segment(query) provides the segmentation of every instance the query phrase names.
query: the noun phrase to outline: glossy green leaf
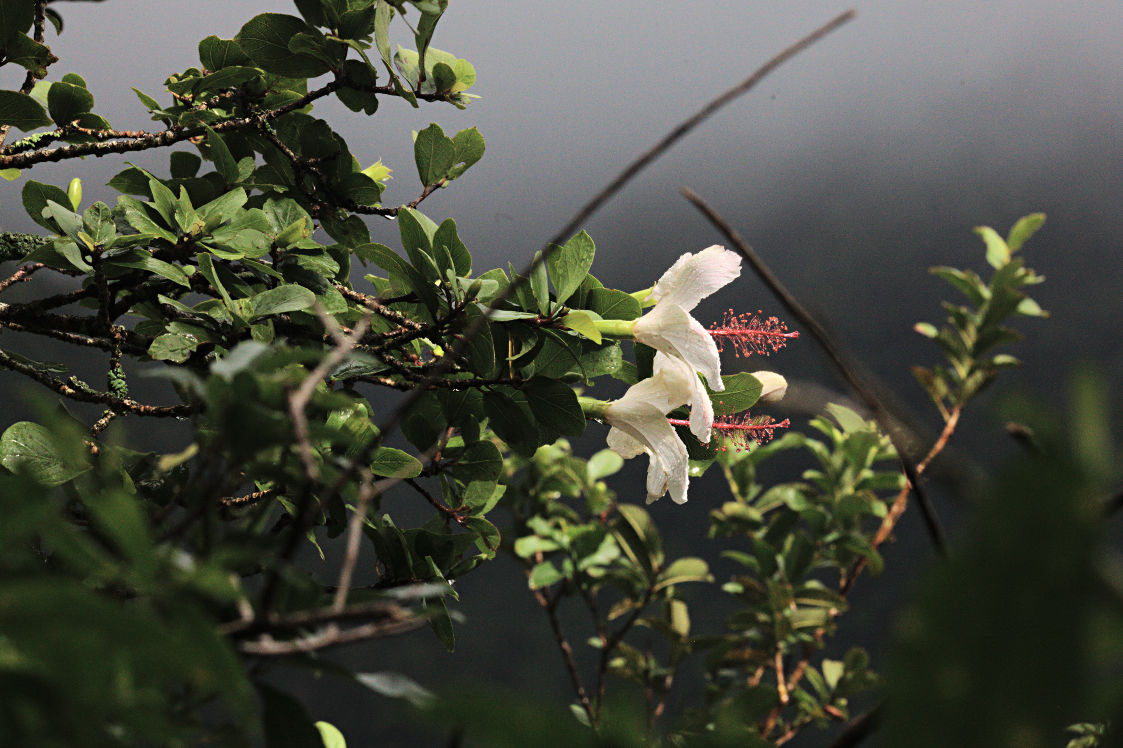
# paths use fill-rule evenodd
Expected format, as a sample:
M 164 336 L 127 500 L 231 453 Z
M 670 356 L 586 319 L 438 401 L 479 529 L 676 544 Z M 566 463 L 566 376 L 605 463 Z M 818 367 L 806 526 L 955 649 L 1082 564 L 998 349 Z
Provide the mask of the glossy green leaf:
M 469 168 L 481 159 L 485 150 L 485 141 L 476 126 L 459 131 L 452 140 L 455 151 L 455 165 L 449 170 L 449 179 L 457 179 Z
M 202 341 L 192 335 L 165 333 L 154 338 L 148 349 L 148 355 L 155 360 L 164 360 L 176 363 L 183 363 L 189 358 Z
M 588 292 L 584 306 L 604 319 L 632 320 L 640 317 L 642 312 L 640 303 L 631 295 L 615 289 L 595 288 Z
M 47 205 L 49 200 L 62 205 L 69 205 L 69 198 L 67 193 L 57 186 L 41 183 L 30 179 L 22 188 L 21 195 L 23 206 L 27 213 L 36 223 L 50 231 L 61 233 L 61 229 L 53 219 L 42 214 Z
M 468 277 L 472 269 L 472 258 L 466 247 L 457 234 L 457 227 L 454 219 L 448 218 L 440 224 L 432 239 L 432 247 L 443 246 L 447 248 L 452 259 L 455 272 L 458 276 Z
M 81 114 L 90 111 L 94 103 L 94 97 L 86 88 L 59 81 L 52 83 L 48 91 L 48 111 L 54 122 L 61 126 L 69 124 Z
M 709 394 L 716 414 L 729 414 L 742 412 L 755 405 L 762 391 L 761 383 L 750 374 L 742 372 L 732 375 L 723 375 L 722 380 L 725 385 L 725 391 Z
M 240 180 L 238 166 L 223 138 L 208 127 L 206 140 L 210 153 L 210 158 L 214 162 L 216 170 L 227 183 L 234 183 Z
M 234 39 L 237 44 L 257 66 L 268 72 L 295 78 L 312 78 L 326 73 L 329 67 L 326 63 L 313 57 L 295 54 L 289 48 L 289 41 L 298 34 L 308 32 L 311 28 L 301 19 L 290 15 L 274 13 L 264 13 L 254 17 L 243 26 Z
M 394 478 L 411 478 L 419 476 L 423 468 L 422 463 L 414 457 L 403 451 L 395 448 L 382 446 L 378 448 L 371 460 L 370 468 L 373 473 L 380 476 Z
M 286 284 L 263 292 L 251 298 L 254 320 L 268 316 L 310 308 L 316 302 L 316 295 L 310 290 L 299 285 Z
M 564 436 L 578 436 L 584 433 L 586 422 L 575 392 L 567 385 L 556 380 L 544 377 L 534 377 L 522 388 L 536 420 Z
M 438 182 L 446 176 L 456 160 L 456 150 L 452 140 L 446 136 L 440 126 L 434 123 L 418 133 L 414 145 L 414 155 L 419 177 L 424 186 L 429 186 Z
M 201 40 L 198 45 L 199 58 L 206 70 L 214 72 L 229 66 L 242 66 L 251 62 L 249 58 L 234 39 L 224 39 L 211 35 Z
M 539 313 L 545 315 L 549 312 L 550 304 L 546 263 L 542 261 L 541 252 L 536 252 L 528 280 L 529 287 Z
M 565 245 L 550 247 L 547 262 L 550 278 L 554 285 L 557 303 L 563 304 L 584 281 L 593 262 L 595 254 L 595 245 L 588 233 L 583 230 L 567 241 Z
M 602 343 L 602 336 L 596 325 L 597 315 L 586 310 L 574 310 L 560 319 L 562 325 L 576 332 L 597 344 Z
M 0 125 L 9 125 L 24 132 L 51 125 L 52 120 L 42 106 L 30 96 L 16 91 L 0 90 Z
M 89 465 L 76 461 L 59 450 L 50 431 L 41 425 L 32 422 L 22 421 L 9 426 L 0 437 L 0 464 L 12 472 L 25 472 L 43 485 L 52 486 L 65 483 L 90 469 Z

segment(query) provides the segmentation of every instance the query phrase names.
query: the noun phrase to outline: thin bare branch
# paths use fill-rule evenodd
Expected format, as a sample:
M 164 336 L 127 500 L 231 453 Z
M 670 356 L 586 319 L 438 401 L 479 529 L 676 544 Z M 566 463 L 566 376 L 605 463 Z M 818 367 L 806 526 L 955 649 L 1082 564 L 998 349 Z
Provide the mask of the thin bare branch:
M 138 415 L 152 417 L 186 417 L 195 412 L 196 408 L 191 405 L 162 406 L 143 404 L 129 398 L 120 398 L 110 393 L 97 391 L 84 386 L 73 378 L 68 382 L 61 380 L 46 373 L 29 364 L 18 361 L 0 349 L 0 368 L 6 368 L 25 375 L 63 396 L 76 401 L 102 404 L 110 406 L 113 410 L 129 412 Z
M 334 367 L 340 363 L 365 333 L 369 325 L 369 317 L 365 317 L 356 324 L 350 336 L 344 336 L 335 320 L 318 302 L 314 309 L 336 344 L 334 347 L 303 381 L 300 386 L 290 397 L 289 408 L 300 455 L 306 474 L 310 481 L 315 481 L 319 475 L 319 469 L 314 460 L 307 420 L 304 411 L 315 389 Z
M 273 615 L 263 622 L 248 616 L 219 627 L 220 634 L 239 639 L 247 635 L 255 635 L 256 639 L 238 642 L 239 650 L 248 654 L 275 656 L 315 651 L 330 647 L 413 630 L 425 624 L 427 619 L 391 602 L 379 600 L 338 609 L 334 605 L 328 608 L 283 615 Z M 293 639 L 276 640 L 270 632 L 312 627 L 322 627 L 320 631 Z M 347 628 L 339 626 L 340 622 L 373 619 L 365 623 Z
M 907 479 L 916 496 L 931 542 L 942 554 L 947 555 L 946 542 L 942 526 L 928 497 L 919 482 L 919 472 L 909 457 L 894 426 L 894 419 L 885 407 L 876 387 L 869 384 L 870 377 L 851 356 L 845 353 L 834 342 L 825 329 L 789 291 L 735 229 L 718 214 L 706 201 L 693 191 L 684 187 L 681 192 L 718 230 L 753 269 L 791 315 L 812 334 L 832 362 L 874 416 L 893 443 Z
M 353 575 L 358 559 L 363 526 L 366 519 L 367 510 L 376 493 L 371 482 L 371 477 L 369 473 L 364 475 L 358 492 L 357 501 L 348 524 L 345 554 L 338 579 L 332 607 L 335 611 L 341 611 L 345 609 Z

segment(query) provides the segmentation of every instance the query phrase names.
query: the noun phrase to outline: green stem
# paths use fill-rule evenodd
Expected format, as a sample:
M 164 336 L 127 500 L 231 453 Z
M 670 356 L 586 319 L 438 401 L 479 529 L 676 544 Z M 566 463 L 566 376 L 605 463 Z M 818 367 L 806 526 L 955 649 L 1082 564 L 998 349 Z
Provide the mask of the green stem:
M 654 298 L 651 298 L 651 294 L 654 289 L 655 286 L 628 294 L 640 302 L 641 308 L 647 308 L 655 305 L 656 301 Z
M 610 403 L 590 397 L 578 396 L 578 400 L 584 414 L 588 418 L 599 420 L 604 420 L 605 416 L 605 411 Z
M 600 334 L 605 337 L 631 339 L 634 338 L 634 334 L 635 320 L 605 320 L 593 320 L 593 323 Z

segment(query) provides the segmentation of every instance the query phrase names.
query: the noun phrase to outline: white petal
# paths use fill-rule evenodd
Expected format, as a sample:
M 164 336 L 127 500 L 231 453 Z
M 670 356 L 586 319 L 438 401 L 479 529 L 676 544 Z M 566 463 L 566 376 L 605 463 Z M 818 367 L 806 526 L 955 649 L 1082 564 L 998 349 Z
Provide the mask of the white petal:
M 656 284 L 651 295 L 657 302 L 675 304 L 688 311 L 694 308 L 700 301 L 739 277 L 741 259 L 739 255 L 718 245 L 713 245 L 694 254 L 690 253 L 683 254 L 663 275 Z
M 618 447 L 630 448 L 639 443 L 649 455 L 650 461 L 647 479 L 648 502 L 654 501 L 669 490 L 676 503 L 685 503 L 688 479 L 688 453 L 663 412 L 649 403 L 636 399 L 630 402 L 625 401 L 626 396 L 605 409 L 605 417 L 614 428 L 610 431 L 611 442 L 609 446 L 625 457 L 636 456 L 618 451 Z
M 664 414 L 689 402 L 694 393 L 691 377 L 687 375 L 687 366 L 678 369 L 662 368 L 656 371 L 653 366 L 653 376 L 639 382 L 628 389 L 623 397 L 609 405 L 605 415 L 611 422 L 612 416 L 611 411 L 629 408 L 636 404 L 643 403 L 650 405 Z
M 679 305 L 660 302 L 647 314 L 636 321 L 633 334 L 635 339 L 666 354 L 680 358 L 705 376 L 710 388 L 717 392 L 724 391 L 724 385 L 720 377 L 720 359 L 716 344 L 706 330 Z
M 759 403 L 770 403 L 778 401 L 782 399 L 786 393 L 787 383 L 785 378 L 777 373 L 768 371 L 759 371 L 751 373 L 762 385 L 762 392 L 758 400 Z
M 713 407 L 709 394 L 696 373 L 688 364 L 676 357 L 657 352 L 653 362 L 653 371 L 657 373 L 664 372 L 675 372 L 675 377 L 685 377 L 691 384 L 691 397 L 687 404 L 690 406 L 690 430 L 703 443 L 709 443 L 714 417 Z
M 646 451 L 643 442 L 639 441 L 620 428 L 614 426 L 609 430 L 606 440 L 607 446 L 624 459 L 630 459 L 638 456 Z

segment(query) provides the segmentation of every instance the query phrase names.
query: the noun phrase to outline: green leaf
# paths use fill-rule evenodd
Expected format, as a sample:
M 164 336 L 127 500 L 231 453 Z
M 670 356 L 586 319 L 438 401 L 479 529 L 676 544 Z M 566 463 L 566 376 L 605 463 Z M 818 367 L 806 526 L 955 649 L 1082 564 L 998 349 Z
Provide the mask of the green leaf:
M 155 360 L 165 360 L 177 363 L 183 363 L 189 358 L 202 341 L 194 335 L 173 333 L 166 333 L 158 336 L 153 340 L 148 349 L 148 355 Z
M 1046 217 L 1044 213 L 1033 213 L 1020 218 L 1011 229 L 1007 238 L 1006 243 L 1011 252 L 1017 252 L 1032 235 L 1037 232 L 1045 222 Z
M 423 468 L 422 463 L 414 457 L 403 451 L 392 447 L 380 447 L 371 459 L 370 468 L 373 473 L 382 477 L 397 478 L 413 478 L 419 476 Z
M 36 223 L 50 231 L 61 233 L 61 228 L 52 218 L 44 217 L 43 212 L 50 200 L 63 206 L 69 204 L 69 199 L 66 192 L 56 186 L 30 180 L 22 187 L 21 196 L 23 205 L 27 213 Z
M 253 18 L 242 27 L 235 38 L 237 44 L 257 66 L 268 72 L 292 78 L 313 78 L 328 72 L 329 67 L 326 63 L 313 57 L 293 53 L 289 48 L 289 41 L 298 34 L 313 31 L 302 19 L 285 14 L 263 13 Z
M 471 255 L 457 234 L 457 228 L 454 219 L 448 218 L 440 224 L 432 239 L 432 247 L 445 246 L 451 255 L 455 271 L 458 276 L 466 277 L 470 275 L 472 267 Z
M 542 261 L 541 252 L 536 252 L 529 278 L 529 286 L 538 310 L 543 316 L 549 312 L 549 295 L 546 263 Z
M 426 607 L 437 608 L 436 612 L 430 620 L 434 632 L 439 640 L 448 652 L 453 652 L 455 648 L 455 635 L 451 619 L 444 599 L 433 601 L 427 601 Z
M 399 231 L 403 247 L 410 259 L 411 264 L 420 274 L 431 280 L 438 280 L 441 276 L 432 255 L 432 239 L 437 228 L 430 219 L 414 209 L 409 209 L 398 212 Z
M 742 372 L 732 375 L 723 375 L 722 380 L 725 385 L 725 391 L 717 393 L 709 393 L 716 414 L 729 414 L 741 412 L 755 405 L 762 391 L 761 383 L 749 373 Z
M 16 91 L 0 90 L 0 125 L 9 125 L 25 132 L 51 125 L 52 120 L 42 106 L 30 96 Z
M 492 510 L 505 493 L 506 485 L 500 485 L 492 481 L 473 481 L 468 484 L 463 494 L 463 502 L 469 509 L 472 514 L 481 516 Z
M 434 699 L 434 694 L 404 675 L 394 672 L 383 671 L 371 673 L 360 673 L 355 676 L 360 683 L 379 694 L 387 697 L 404 699 L 415 707 L 421 708 L 431 705 Z M 325 741 L 325 748 L 333 747 Z
M 4 34 L 10 35 L 29 31 L 34 21 L 34 10 L 35 4 L 29 0 L 0 0 L 0 27 Z M 0 35 L 0 44 L 6 39 Z
M 456 150 L 452 140 L 447 137 L 439 125 L 433 123 L 418 133 L 414 145 L 414 156 L 420 179 L 423 185 L 427 187 L 438 182 L 446 176 L 456 160 Z
M 537 440 L 538 432 L 532 415 L 522 407 L 510 388 L 499 388 L 483 393 L 484 411 L 488 418 L 490 428 L 501 438 L 511 446 L 528 444 Z
M 849 433 L 864 431 L 869 429 L 869 424 L 857 413 L 851 409 L 835 403 L 831 403 L 826 406 L 826 410 L 837 421 L 844 432 Z
M 1012 255 L 1011 250 L 999 234 L 991 228 L 986 226 L 979 226 L 973 230 L 982 238 L 986 246 L 986 261 L 994 268 L 1000 268 L 1009 263 Z
M 333 725 L 324 721 L 318 721 L 313 724 L 319 732 L 324 748 L 346 748 L 346 741 L 344 735 Z
M 574 391 L 562 382 L 544 377 L 534 377 L 522 388 L 536 420 L 563 435 L 568 436 L 579 436 L 584 432 L 586 424 L 584 415 Z
M 585 303 L 586 308 L 596 313 L 603 319 L 631 320 L 640 318 L 642 311 L 639 301 L 629 294 L 613 289 L 595 288 L 589 291 Z
M 239 181 L 239 172 L 237 164 L 223 138 L 208 127 L 206 140 L 210 153 L 210 157 L 215 165 L 216 170 L 229 185 Z
M 930 323 L 924 322 L 919 322 L 914 325 L 914 330 L 918 333 L 926 337 L 934 339 L 938 336 L 939 332 L 937 328 Z
M 42 485 L 53 486 L 65 483 L 90 469 L 89 465 L 78 462 L 61 452 L 56 445 L 52 433 L 42 426 L 33 422 L 21 421 L 9 426 L 0 438 L 0 464 L 12 472 L 25 472 Z
M 449 172 L 449 179 L 457 179 L 470 167 L 481 159 L 485 150 L 485 141 L 477 128 L 473 127 L 458 132 L 452 139 L 455 151 L 455 164 Z
M 479 441 L 468 446 L 456 461 L 453 470 L 457 477 L 466 482 L 475 481 L 494 481 L 498 479 L 503 467 L 503 459 L 496 445 L 489 441 Z
M 0 42 L 6 62 L 10 62 L 25 68 L 35 77 L 42 79 L 47 75 L 47 68 L 53 60 L 50 49 L 45 45 L 35 41 L 24 33 L 17 32 L 13 35 L 10 35 L 6 44 L 1 37 Z M 6 28 L 0 19 L 0 29 Z
M 142 251 L 138 259 L 114 259 L 106 261 L 108 265 L 145 270 L 165 278 L 187 288 L 191 285 L 187 275 L 180 267 L 155 258 Z
M 546 560 L 536 564 L 532 569 L 528 581 L 531 589 L 542 589 L 562 580 L 564 577 L 557 569 L 551 561 Z
M 675 584 L 691 582 L 712 582 L 713 578 L 709 571 L 707 563 L 702 559 L 689 557 L 678 559 L 659 575 L 655 588 L 656 590 L 671 586 Z
M 623 458 L 617 453 L 610 449 L 604 449 L 593 455 L 587 462 L 586 473 L 589 481 L 594 481 L 617 473 L 623 466 Z
M 54 122 L 61 126 L 69 124 L 81 114 L 91 110 L 94 103 L 94 97 L 86 88 L 62 82 L 56 82 L 51 84 L 48 90 L 48 108 L 50 115 Z
M 562 247 L 554 246 L 549 249 L 547 261 L 550 277 L 553 282 L 558 303 L 563 304 L 584 281 L 593 262 L 595 251 L 595 244 L 586 231 L 582 231 L 571 238 Z
M 233 39 L 224 39 L 211 35 L 200 41 L 198 45 L 198 50 L 200 61 L 207 70 L 214 72 L 229 66 L 242 66 L 250 63 L 250 59 Z
M 273 315 L 310 308 L 316 301 L 315 293 L 305 287 L 292 284 L 285 284 L 255 295 L 251 300 L 254 320 Z
M 55 221 L 65 235 L 76 241 L 80 241 L 78 233 L 83 231 L 84 226 L 80 216 L 68 209 L 69 199 L 65 198 L 65 203 L 60 204 L 51 199 L 47 201 L 46 213 Z
M 599 345 L 602 341 L 602 336 L 595 323 L 597 316 L 593 313 L 586 310 L 574 310 L 560 319 L 561 324 Z

